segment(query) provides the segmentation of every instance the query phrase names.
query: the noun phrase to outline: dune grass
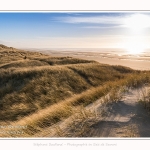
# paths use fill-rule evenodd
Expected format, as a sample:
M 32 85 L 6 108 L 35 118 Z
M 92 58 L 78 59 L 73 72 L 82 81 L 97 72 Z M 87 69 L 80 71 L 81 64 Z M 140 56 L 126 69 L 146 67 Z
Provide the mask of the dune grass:
M 104 96 L 108 93 L 111 93 L 111 98 L 108 99 L 110 100 L 102 101 L 102 103 L 109 103 L 116 102 L 119 100 L 120 100 L 118 96 L 117 98 L 117 93 L 116 91 L 122 90 L 123 93 L 126 87 L 130 88 L 137 87 L 141 86 L 141 82 L 139 82 L 141 79 L 143 77 L 143 84 L 149 82 L 149 80 L 147 80 L 147 76 L 144 76 L 141 73 L 141 77 L 138 77 L 140 76 L 136 74 L 131 76 L 130 76 L 125 79 L 121 79 L 120 81 L 108 82 L 103 86 L 95 87 L 88 90 L 80 94 L 74 96 L 58 103 L 52 105 L 40 110 L 39 111 L 24 118 L 20 120 L 13 123 L 13 124 L 25 126 L 28 126 L 28 128 L 24 129 L 24 136 L 25 136 L 29 137 L 34 135 L 34 134 L 43 130 L 43 128 L 45 128 L 54 124 L 70 116 L 75 113 L 74 112 L 75 108 L 79 106 L 83 106 L 84 107 L 91 103 L 92 103 L 103 96 Z M 130 85 L 128 84 L 131 79 L 132 79 L 133 82 L 132 83 L 130 82 Z M 133 79 L 134 77 L 134 81 Z
M 146 86 L 141 89 L 139 98 L 138 98 L 140 103 L 142 104 L 149 114 L 150 114 L 150 87 L 148 86 Z
M 67 98 L 72 97 L 77 94 L 79 94 L 93 87 L 102 86 L 109 81 L 114 81 L 122 79 L 129 73 L 121 73 L 112 67 L 108 65 L 104 65 L 97 63 L 88 63 L 80 64 L 48 66 L 22 67 L 18 67 L 14 69 L 10 68 L 0 70 L 0 99 L 1 97 L 0 105 L 1 109 L 0 113 L 2 116 L 0 120 L 7 120 L 14 121 L 20 119 L 20 118 L 35 112 L 46 107 L 64 100 Z M 133 73 L 135 71 L 129 70 Z M 125 68 L 126 71 L 129 68 Z M 22 108 L 19 106 L 24 106 Z
M 56 123 L 72 115 L 76 109 L 76 108 L 81 106 L 85 107 L 93 102 L 109 93 L 111 98 L 107 98 L 101 103 L 106 103 L 117 102 L 120 98 L 117 91 L 124 92 L 128 88 L 132 88 L 139 87 L 150 82 L 150 71 L 139 71 L 133 70 L 127 67 L 119 66 L 113 66 L 101 64 L 94 61 L 82 60 L 69 57 L 50 57 L 50 56 L 35 52 L 29 52 L 12 48 L 1 46 L 0 53 L 1 58 L 0 67 L 0 122 L 2 125 L 7 123 L 12 125 L 16 125 L 27 126 L 27 128 L 23 129 L 24 134 L 22 135 L 27 137 L 34 136 L 34 134 L 41 131 L 45 128 L 51 126 Z M 23 136 L 19 135 L 8 134 L 5 136 Z

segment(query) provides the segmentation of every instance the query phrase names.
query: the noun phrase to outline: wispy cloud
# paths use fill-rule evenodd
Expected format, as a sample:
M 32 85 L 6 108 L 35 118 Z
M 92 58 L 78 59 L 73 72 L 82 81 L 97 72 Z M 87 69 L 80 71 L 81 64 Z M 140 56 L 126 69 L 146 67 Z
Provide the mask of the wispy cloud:
M 121 16 L 83 16 L 85 17 L 81 16 L 75 16 L 71 17 L 60 17 L 55 20 L 66 23 L 73 23 L 77 24 L 80 23 L 95 24 L 113 24 L 118 25 L 122 24 L 123 17 Z
M 101 29 L 114 28 L 120 28 L 125 26 L 121 25 L 117 25 L 113 26 L 114 25 L 110 26 L 85 26 L 81 27 L 83 28 L 87 29 L 85 28 L 90 29 Z
M 97 15 L 87 16 L 89 15 L 83 16 L 71 16 L 61 17 L 55 18 L 55 21 L 58 21 L 63 23 L 76 24 L 86 24 L 85 28 L 110 28 L 110 27 L 114 28 L 119 27 L 119 28 L 124 27 L 128 27 L 128 23 L 130 27 L 133 23 L 135 25 L 137 22 L 137 25 L 144 21 L 145 23 L 147 19 L 148 25 L 144 25 L 147 27 L 150 27 L 150 23 L 149 18 L 150 20 L 150 15 L 148 14 L 136 14 L 132 13 L 134 14 L 127 14 L 109 15 Z M 92 26 L 87 26 L 90 25 L 91 25 L 92 23 Z

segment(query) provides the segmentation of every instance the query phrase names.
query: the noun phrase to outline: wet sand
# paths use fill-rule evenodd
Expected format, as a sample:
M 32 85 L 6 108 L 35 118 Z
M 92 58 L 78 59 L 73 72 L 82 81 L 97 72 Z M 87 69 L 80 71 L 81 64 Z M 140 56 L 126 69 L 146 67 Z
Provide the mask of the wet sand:
M 66 51 L 44 50 L 40 51 L 39 49 L 40 52 L 51 55 L 53 57 L 65 57 L 69 56 L 70 57 L 79 58 L 89 60 L 93 60 L 104 64 L 115 65 L 120 65 L 129 67 L 133 69 L 140 70 L 150 70 L 150 56 L 146 54 L 140 55 L 142 56 L 135 55 L 131 55 L 127 54 L 121 55 L 113 53 L 107 52 L 91 52 L 73 51 Z

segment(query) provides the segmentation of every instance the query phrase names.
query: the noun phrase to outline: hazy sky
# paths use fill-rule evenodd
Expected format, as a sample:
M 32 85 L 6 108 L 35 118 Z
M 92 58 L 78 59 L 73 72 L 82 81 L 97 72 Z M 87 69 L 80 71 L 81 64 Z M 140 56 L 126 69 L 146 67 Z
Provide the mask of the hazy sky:
M 51 13 L 53 12 L 45 13 L 47 12 L 39 13 L 4 13 L 0 12 L 0 43 L 10 46 L 21 48 L 119 48 L 134 47 L 135 43 L 140 43 L 139 47 L 144 45 L 145 48 L 150 47 L 150 13 L 146 12 L 119 12 L 113 13 L 108 12 L 104 13 L 102 12 L 98 13 L 94 12 L 89 13 L 85 12 L 84 13 L 78 12 L 65 12 Z M 132 46 L 131 41 L 134 41 Z

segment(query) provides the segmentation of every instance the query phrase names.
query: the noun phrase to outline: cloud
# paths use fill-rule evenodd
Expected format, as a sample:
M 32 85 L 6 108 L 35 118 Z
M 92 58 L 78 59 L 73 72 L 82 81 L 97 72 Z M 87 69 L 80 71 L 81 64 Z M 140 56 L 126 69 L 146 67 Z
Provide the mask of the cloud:
M 115 26 L 111 25 L 113 26 L 84 26 L 81 28 L 94 29 L 101 29 L 114 28 L 120 28 L 125 26 L 121 25 L 113 25 Z
M 108 24 L 113 25 L 111 24 L 118 25 L 122 24 L 123 17 L 121 16 L 103 16 L 99 15 L 101 16 L 81 16 L 65 17 L 60 17 L 55 20 L 66 23 L 78 24 L 80 23 L 95 24 Z
M 149 27 L 150 27 L 150 23 L 149 18 L 150 20 L 150 15 L 148 14 L 141 14 L 137 13 L 129 14 L 128 13 L 120 14 L 119 13 L 116 15 L 112 15 L 114 14 L 108 15 L 97 15 L 87 16 L 89 15 L 81 16 L 70 16 L 54 18 L 57 19 L 55 20 L 63 23 L 76 24 L 86 24 L 87 26 L 83 27 L 84 28 L 111 28 L 109 27 L 116 28 L 130 28 L 132 26 L 136 27 L 141 25 L 143 27 L 144 25 L 142 24 L 147 24 L 144 26 Z M 89 25 L 91 25 L 91 24 L 95 26 L 88 26 Z

